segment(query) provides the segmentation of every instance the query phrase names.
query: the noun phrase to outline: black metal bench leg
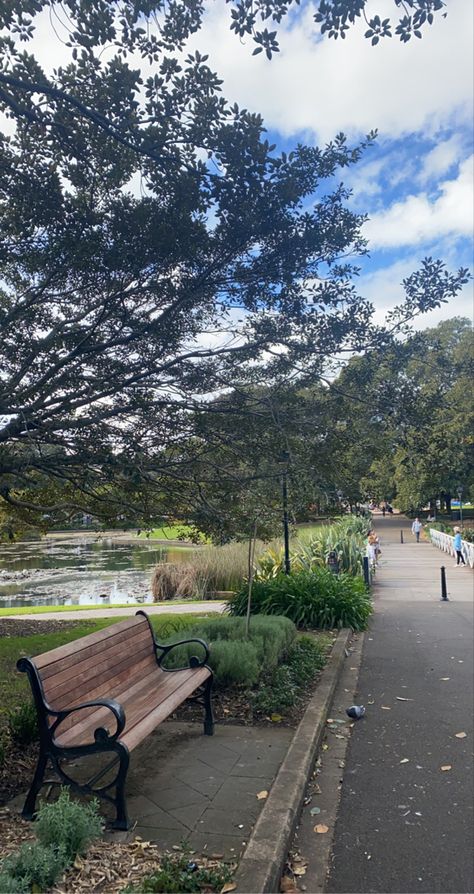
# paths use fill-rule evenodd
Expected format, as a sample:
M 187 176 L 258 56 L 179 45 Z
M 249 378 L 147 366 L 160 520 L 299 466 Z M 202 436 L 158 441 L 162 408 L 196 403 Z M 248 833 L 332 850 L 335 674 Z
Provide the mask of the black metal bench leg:
M 37 796 L 42 786 L 46 767 L 48 759 L 48 756 L 42 752 L 40 752 L 36 768 L 34 777 L 23 808 L 22 813 L 23 819 L 32 820 L 34 816 Z
M 119 745 L 117 751 L 120 761 L 119 769 L 116 782 L 116 796 L 115 800 L 116 808 L 116 818 L 112 825 L 113 829 L 125 831 L 129 829 L 129 823 L 126 804 L 125 789 L 126 778 L 129 765 L 129 750 L 123 745 Z
M 205 735 L 213 736 L 214 732 L 214 721 L 212 707 L 212 698 L 211 700 L 213 682 L 213 678 L 211 675 L 207 680 L 205 685 L 204 694 L 205 720 L 204 718 L 204 731 Z

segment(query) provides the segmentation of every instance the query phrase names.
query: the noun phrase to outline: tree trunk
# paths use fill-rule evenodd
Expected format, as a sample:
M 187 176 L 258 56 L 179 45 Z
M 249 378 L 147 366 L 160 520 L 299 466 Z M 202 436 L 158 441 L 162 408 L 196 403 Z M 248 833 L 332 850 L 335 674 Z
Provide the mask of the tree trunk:
M 257 523 L 257 519 L 255 519 L 250 533 L 248 555 L 248 592 L 247 607 L 245 629 L 245 634 L 248 639 L 249 633 L 251 609 L 251 602 L 253 582 L 254 572 L 254 560 L 256 543 Z

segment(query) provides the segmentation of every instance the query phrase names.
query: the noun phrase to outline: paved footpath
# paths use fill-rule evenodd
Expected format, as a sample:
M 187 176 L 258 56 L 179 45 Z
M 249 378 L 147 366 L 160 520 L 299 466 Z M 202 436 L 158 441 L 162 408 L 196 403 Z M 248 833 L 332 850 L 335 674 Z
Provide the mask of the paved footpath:
M 367 706 L 367 716 L 355 725 L 349 747 L 326 892 L 386 892 L 436 892 L 468 894 L 474 890 L 473 853 L 473 574 L 469 568 L 454 568 L 452 558 L 426 543 L 415 544 L 408 520 L 398 517 L 375 520 L 382 542 L 382 555 L 374 589 L 375 613 L 365 639 L 357 700 Z M 446 565 L 449 602 L 440 603 L 440 565 Z M 405 544 L 400 544 L 400 530 L 403 526 Z
M 90 620 L 105 617 L 127 617 L 136 613 L 141 608 L 149 615 L 170 614 L 205 614 L 213 612 L 222 613 L 228 603 L 213 600 L 209 601 L 204 601 L 175 604 L 168 602 L 158 604 L 143 603 L 121 608 L 110 607 L 101 609 L 79 610 L 69 612 L 65 611 L 60 612 L 55 611 L 40 613 L 24 613 L 16 615 L 4 616 L 9 620 L 33 620 L 37 621 L 58 620 L 67 621 Z

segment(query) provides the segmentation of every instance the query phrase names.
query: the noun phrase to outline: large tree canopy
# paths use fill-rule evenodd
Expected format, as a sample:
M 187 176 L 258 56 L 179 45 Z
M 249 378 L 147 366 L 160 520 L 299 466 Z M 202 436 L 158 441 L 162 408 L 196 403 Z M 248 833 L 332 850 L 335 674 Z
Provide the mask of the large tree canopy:
M 232 390 L 277 385 L 297 377 L 300 387 L 327 372 L 328 358 L 390 342 L 393 332 L 419 312 L 435 307 L 457 292 L 466 279 L 465 270 L 450 275 L 440 262 L 429 259 L 405 282 L 406 302 L 389 316 L 383 329 L 372 324 L 372 307 L 354 288 L 352 258 L 367 251 L 360 229 L 365 218 L 347 207 L 348 192 L 338 182 L 341 170 L 355 163 L 374 136 L 351 148 L 341 135 L 323 149 L 299 145 L 290 155 L 278 154 L 266 139 L 261 117 L 225 103 L 218 79 L 198 53 L 179 61 L 171 50 L 178 42 L 173 31 L 162 33 L 158 57 L 147 78 L 119 54 L 106 63 L 99 55 L 105 40 L 115 40 L 109 14 L 113 4 L 68 4 L 76 20 L 74 42 L 83 48 L 68 65 L 47 77 L 33 56 L 7 41 L 2 70 L 1 107 L 11 117 L 10 127 L 0 139 L 0 477 L 0 497 L 7 505 L 42 515 L 82 508 L 110 517 L 125 507 L 139 515 L 149 515 L 153 492 L 163 499 L 190 474 L 185 444 L 196 435 L 196 411 L 223 414 L 229 410 L 210 399 Z M 124 3 L 119 46 L 131 50 L 142 38 L 130 5 Z M 6 22 L 15 30 L 13 6 L 2 7 Z M 181 4 L 170 4 L 167 14 L 177 16 Z M 27 16 L 29 3 L 19 8 Z

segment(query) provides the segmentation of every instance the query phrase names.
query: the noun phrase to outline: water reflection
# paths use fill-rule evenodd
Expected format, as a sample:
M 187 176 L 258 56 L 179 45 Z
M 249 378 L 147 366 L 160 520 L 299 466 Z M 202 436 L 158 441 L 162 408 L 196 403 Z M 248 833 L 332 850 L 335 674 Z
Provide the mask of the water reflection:
M 99 603 L 105 606 L 131 602 L 152 602 L 151 587 L 151 576 L 153 568 L 160 561 L 185 561 L 191 553 L 186 547 L 164 547 L 148 541 L 128 541 L 86 536 L 79 539 L 63 540 L 47 539 L 41 542 L 6 545 L 0 546 L 0 606 L 13 607 L 40 605 L 87 605 Z

